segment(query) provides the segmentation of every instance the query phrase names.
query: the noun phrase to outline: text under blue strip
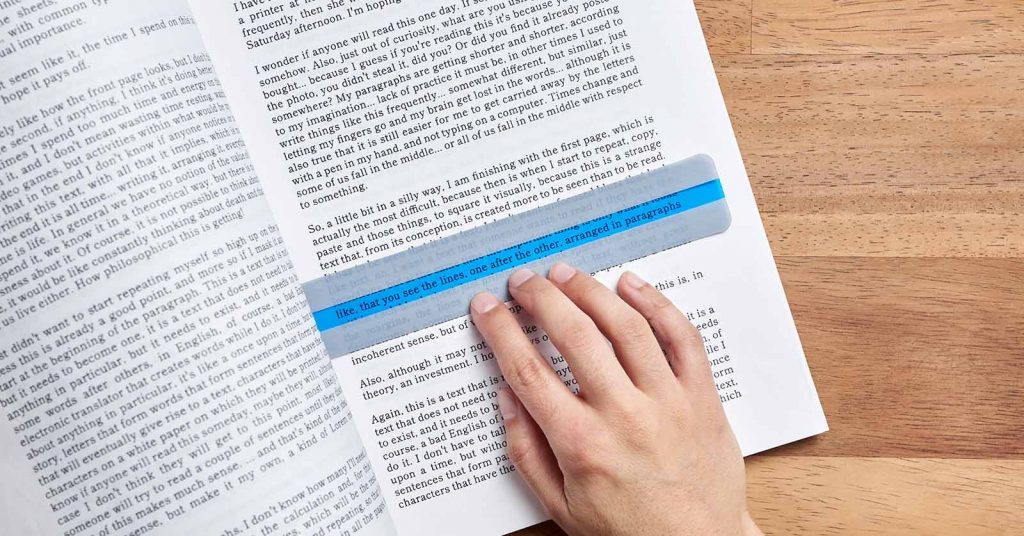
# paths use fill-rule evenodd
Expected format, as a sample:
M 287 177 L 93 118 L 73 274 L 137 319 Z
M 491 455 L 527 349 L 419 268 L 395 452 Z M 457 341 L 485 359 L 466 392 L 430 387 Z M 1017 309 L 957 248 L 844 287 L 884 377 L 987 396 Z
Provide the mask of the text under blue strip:
M 512 270 L 519 266 L 548 257 L 652 223 L 725 198 L 720 179 L 711 181 L 638 205 L 481 257 L 457 264 L 451 267 L 315 312 L 313 316 L 320 331 L 325 331 L 405 305 L 478 280 Z

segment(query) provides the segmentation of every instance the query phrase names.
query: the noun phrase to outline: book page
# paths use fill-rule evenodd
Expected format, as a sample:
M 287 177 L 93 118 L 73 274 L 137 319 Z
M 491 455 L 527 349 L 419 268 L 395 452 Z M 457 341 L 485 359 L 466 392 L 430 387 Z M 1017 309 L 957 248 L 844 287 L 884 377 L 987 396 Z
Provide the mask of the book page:
M 827 427 L 779 279 L 693 5 L 675 0 L 628 2 L 617 0 L 457 0 L 312 2 L 200 0 L 192 4 L 248 144 L 301 281 L 308 285 L 358 271 L 366 282 L 391 276 L 372 269 L 399 253 L 412 266 L 423 246 L 597 189 L 701 153 L 715 162 L 733 220 L 726 232 L 597 273 L 610 286 L 626 268 L 639 273 L 668 294 L 703 332 L 719 392 L 744 453 L 750 454 L 825 431 Z M 333 358 L 399 532 L 459 534 L 506 533 L 546 517 L 510 467 L 494 398 L 503 378 L 466 315 Z M 523 327 L 571 389 L 576 382 L 545 334 L 523 316 Z M 361 320 L 368 331 L 386 331 L 386 321 Z M 404 287 L 411 295 L 428 287 Z M 323 331 L 329 349 L 332 331 Z
M 126 0 L 46 1 L 0 3 L 0 411 L 0 533 L 24 535 L 262 534 L 393 534 L 379 487 L 320 339 L 215 73 L 184 0 L 140 3 Z

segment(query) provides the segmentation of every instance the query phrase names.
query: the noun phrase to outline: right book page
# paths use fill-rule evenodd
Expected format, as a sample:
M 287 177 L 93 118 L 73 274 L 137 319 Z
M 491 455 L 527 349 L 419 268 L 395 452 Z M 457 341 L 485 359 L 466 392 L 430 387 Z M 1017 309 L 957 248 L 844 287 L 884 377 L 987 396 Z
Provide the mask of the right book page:
M 509 0 L 304 2 L 201 0 L 192 5 L 302 281 L 317 289 L 317 281 L 357 268 L 367 284 L 390 275 L 370 268 L 398 254 L 593 190 L 699 154 L 712 157 L 733 219 L 728 231 L 600 272 L 598 278 L 610 285 L 628 268 L 655 284 L 688 314 L 704 335 L 722 401 L 745 455 L 754 453 L 826 431 L 827 426 L 777 272 L 694 7 L 680 0 Z M 504 456 L 503 429 L 492 398 L 502 379 L 491 355 L 464 315 L 367 347 L 348 347 L 329 326 L 321 326 L 328 348 L 346 348 L 333 359 L 399 532 L 455 535 L 509 532 L 546 518 Z M 523 317 L 524 328 L 571 387 L 573 377 L 545 335 Z M 359 320 L 369 331 L 393 328 L 371 317 Z

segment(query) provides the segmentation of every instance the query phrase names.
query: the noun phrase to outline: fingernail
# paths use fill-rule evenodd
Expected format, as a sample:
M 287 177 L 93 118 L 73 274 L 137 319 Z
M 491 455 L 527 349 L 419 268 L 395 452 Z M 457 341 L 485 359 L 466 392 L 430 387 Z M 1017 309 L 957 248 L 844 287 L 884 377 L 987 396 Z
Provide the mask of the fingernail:
M 481 314 L 487 313 L 496 307 L 500 305 L 499 301 L 494 295 L 484 292 L 476 295 L 471 302 L 471 307 L 476 313 Z
M 632 272 L 627 271 L 622 277 L 623 282 L 628 286 L 632 288 L 637 290 L 641 289 L 647 285 L 645 281 Z
M 564 263 L 560 262 L 554 265 L 549 272 L 549 277 L 557 283 L 562 284 L 566 283 L 576 275 L 577 270 Z
M 512 274 L 509 280 L 509 285 L 514 288 L 518 287 L 534 277 L 536 275 L 533 271 L 525 269 L 521 269 Z
M 509 420 L 513 419 L 518 415 L 519 405 L 515 396 L 509 388 L 505 387 L 498 391 L 497 401 L 500 413 L 505 420 Z

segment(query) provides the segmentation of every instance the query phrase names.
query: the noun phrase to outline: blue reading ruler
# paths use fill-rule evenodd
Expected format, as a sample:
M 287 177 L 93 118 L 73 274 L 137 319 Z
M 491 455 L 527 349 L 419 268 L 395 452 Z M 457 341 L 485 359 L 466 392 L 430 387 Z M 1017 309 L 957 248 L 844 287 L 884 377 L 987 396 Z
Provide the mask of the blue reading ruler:
M 508 301 L 507 277 L 517 269 L 528 268 L 543 273 L 559 259 L 591 274 L 726 231 L 732 221 L 721 182 L 711 157 L 701 155 L 562 200 L 337 273 L 303 285 L 326 346 L 332 358 L 343 356 L 468 314 L 469 302 L 476 293 L 486 290 Z

